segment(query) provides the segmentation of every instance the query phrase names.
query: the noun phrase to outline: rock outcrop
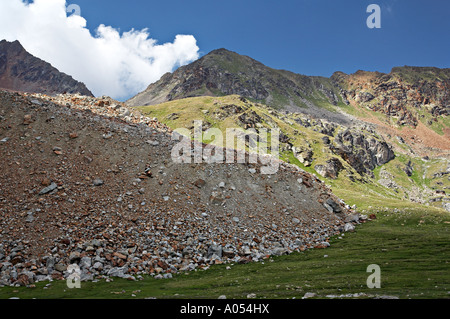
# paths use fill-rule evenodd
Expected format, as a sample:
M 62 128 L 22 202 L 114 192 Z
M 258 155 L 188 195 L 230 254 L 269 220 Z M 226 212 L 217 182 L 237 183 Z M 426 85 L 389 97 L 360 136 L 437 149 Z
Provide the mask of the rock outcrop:
M 369 109 L 383 114 L 397 125 L 406 125 L 415 127 L 421 119 L 426 125 L 431 126 L 442 116 L 448 116 L 450 112 L 450 69 L 442 69 L 431 67 L 414 67 L 407 66 L 393 68 L 389 74 L 361 71 L 348 75 L 338 71 L 330 78 L 340 89 L 341 96 L 347 100 L 352 100 Z
M 367 136 L 359 131 L 347 129 L 346 131 L 338 133 L 335 138 L 333 143 L 329 145 L 330 148 L 334 154 L 338 155 L 352 166 L 356 171 L 362 175 L 366 174 L 372 176 L 373 176 L 372 169 L 387 163 L 396 157 L 391 147 L 382 139 L 376 138 L 374 134 Z

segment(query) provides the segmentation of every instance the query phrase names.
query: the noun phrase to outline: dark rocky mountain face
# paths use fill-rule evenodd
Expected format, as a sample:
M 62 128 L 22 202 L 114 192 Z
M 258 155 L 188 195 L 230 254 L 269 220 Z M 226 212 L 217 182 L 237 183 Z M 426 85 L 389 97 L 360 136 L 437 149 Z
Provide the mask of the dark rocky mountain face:
M 255 60 L 224 49 L 219 49 L 212 52 L 189 65 L 181 67 L 173 73 L 167 73 L 157 82 L 152 84 L 143 92 L 129 100 L 126 104 L 133 106 L 151 105 L 183 98 L 208 95 L 213 96 L 219 96 L 236 94 L 268 105 L 277 108 L 301 107 L 305 108 L 312 105 L 311 101 L 314 99 L 334 104 L 338 103 L 338 97 L 333 92 L 331 83 L 328 79 L 319 77 L 310 77 L 282 70 L 277 70 L 270 68 Z
M 0 42 L 0 88 L 16 91 L 54 95 L 62 93 L 79 93 L 86 96 L 94 96 L 84 84 L 75 80 L 70 76 L 60 72 L 48 63 L 28 53 L 18 41 L 10 42 L 4 40 Z

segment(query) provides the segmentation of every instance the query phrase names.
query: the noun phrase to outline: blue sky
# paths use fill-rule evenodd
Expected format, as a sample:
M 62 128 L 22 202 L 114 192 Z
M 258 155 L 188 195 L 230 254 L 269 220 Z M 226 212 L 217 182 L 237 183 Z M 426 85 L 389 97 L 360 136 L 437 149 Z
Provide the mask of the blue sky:
M 190 34 L 196 38 L 201 55 L 222 47 L 252 57 L 273 68 L 286 69 L 300 74 L 329 76 L 335 71 L 352 73 L 360 69 L 373 71 L 388 72 L 395 66 L 409 65 L 422 66 L 450 67 L 450 1 L 444 0 L 421 1 L 417 0 L 288 0 L 273 1 L 259 0 L 238 0 L 217 1 L 190 0 L 140 1 L 73 0 L 67 2 L 78 4 L 91 32 L 100 24 L 110 25 L 123 31 L 148 28 L 151 37 L 161 43 L 173 41 L 176 34 Z M 381 6 L 381 29 L 369 29 L 366 25 L 366 20 L 369 15 L 366 11 L 367 6 L 373 3 Z

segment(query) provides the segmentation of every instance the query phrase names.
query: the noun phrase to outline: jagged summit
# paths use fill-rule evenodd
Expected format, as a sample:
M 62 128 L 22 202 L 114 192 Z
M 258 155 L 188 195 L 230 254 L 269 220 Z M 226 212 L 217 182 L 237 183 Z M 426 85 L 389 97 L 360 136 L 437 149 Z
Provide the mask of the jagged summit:
M 235 94 L 248 98 L 260 101 L 277 108 L 291 106 L 304 107 L 308 106 L 308 99 L 317 92 L 318 99 L 327 99 L 326 94 L 319 91 L 326 91 L 330 83 L 324 83 L 320 77 L 309 77 L 287 71 L 272 69 L 251 58 L 222 48 L 213 51 L 191 64 L 181 67 L 173 73 L 167 73 L 158 81 L 152 84 L 143 92 L 129 100 L 127 104 L 132 106 L 157 104 L 163 102 L 188 97 L 209 95 L 216 96 Z
M 63 93 L 79 93 L 86 96 L 94 96 L 83 83 L 77 81 L 70 76 L 59 71 L 50 64 L 28 53 L 18 40 L 11 42 L 3 40 L 0 43 L 0 88 L 9 90 L 52 95 Z

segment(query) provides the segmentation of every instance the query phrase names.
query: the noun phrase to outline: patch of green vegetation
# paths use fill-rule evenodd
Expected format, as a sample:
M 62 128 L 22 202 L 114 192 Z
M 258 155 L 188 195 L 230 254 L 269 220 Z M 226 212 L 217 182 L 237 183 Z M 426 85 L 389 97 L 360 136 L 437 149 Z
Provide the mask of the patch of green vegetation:
M 433 117 L 433 115 L 428 111 L 430 110 L 423 109 L 419 109 L 417 112 L 417 118 L 426 126 L 441 136 L 445 134 L 445 129 L 449 127 L 450 125 L 450 120 L 448 116 L 443 116 Z
M 336 107 L 330 103 L 327 99 L 323 98 L 316 98 L 312 97 L 308 99 L 310 102 L 319 107 L 335 113 L 336 111 L 337 113 Z

